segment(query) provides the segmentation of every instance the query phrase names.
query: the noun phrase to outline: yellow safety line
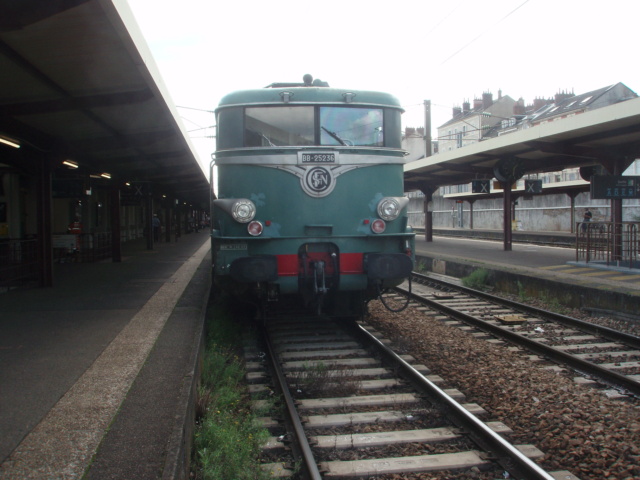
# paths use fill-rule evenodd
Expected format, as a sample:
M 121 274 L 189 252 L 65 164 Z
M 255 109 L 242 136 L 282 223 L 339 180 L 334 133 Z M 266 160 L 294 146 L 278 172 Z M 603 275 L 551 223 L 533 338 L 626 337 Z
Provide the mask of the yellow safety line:
M 589 273 L 588 273 L 583 276 L 595 276 L 614 275 L 618 273 L 619 272 L 611 271 L 597 271 L 599 272 Z
M 561 273 L 570 273 L 583 272 L 587 272 L 594 271 L 593 269 L 585 267 L 579 267 L 577 268 L 573 268 L 565 270 L 559 271 Z
M 626 274 L 626 275 L 614 277 L 611 277 L 611 279 L 616 280 L 633 280 L 640 279 L 640 275 L 632 275 Z

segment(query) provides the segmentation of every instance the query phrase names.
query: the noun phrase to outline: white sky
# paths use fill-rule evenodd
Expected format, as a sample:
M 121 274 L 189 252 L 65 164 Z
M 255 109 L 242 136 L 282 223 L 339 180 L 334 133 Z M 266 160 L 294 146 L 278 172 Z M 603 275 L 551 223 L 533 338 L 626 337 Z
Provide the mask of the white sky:
M 640 94 L 640 67 L 636 56 L 640 2 L 633 0 L 586 1 L 582 0 L 406 0 L 401 2 L 361 0 L 327 0 L 319 2 L 246 0 L 224 2 L 209 0 L 160 1 L 156 0 L 127 0 L 173 100 L 178 109 L 206 172 L 216 143 L 204 135 L 213 135 L 213 129 L 198 129 L 215 124 L 214 114 L 196 110 L 214 110 L 219 100 L 230 91 L 263 87 L 273 82 L 300 81 L 306 72 L 336 87 L 385 91 L 397 96 L 405 109 L 403 125 L 415 127 L 424 125 L 424 99 L 432 100 L 433 138 L 437 136 L 435 128 L 451 119 L 452 107 L 491 91 L 496 99 L 499 90 L 515 99 L 522 97 L 528 105 L 537 97 L 549 98 L 563 89 L 578 94 L 620 82 Z

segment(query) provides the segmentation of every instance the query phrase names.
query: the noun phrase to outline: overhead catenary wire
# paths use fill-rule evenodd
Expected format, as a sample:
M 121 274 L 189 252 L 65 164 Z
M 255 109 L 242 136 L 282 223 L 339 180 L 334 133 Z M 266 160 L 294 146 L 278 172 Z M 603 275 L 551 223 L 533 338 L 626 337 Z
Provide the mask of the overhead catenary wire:
M 180 108 L 193 110 L 205 112 L 210 113 L 215 113 L 215 110 L 197 108 L 193 107 L 182 106 L 176 105 L 176 108 Z
M 493 29 L 483 29 L 483 31 L 444 60 L 439 64 L 442 66 L 461 52 L 474 43 L 483 36 L 488 31 Z M 509 17 L 527 3 L 530 1 L 526 0 L 512 10 L 510 12 L 495 23 L 492 28 L 498 25 Z
M 201 127 L 196 129 L 190 130 L 187 131 L 187 133 L 195 132 L 201 130 L 205 130 L 210 128 L 214 128 L 217 126 L 215 125 L 209 125 L 211 126 Z

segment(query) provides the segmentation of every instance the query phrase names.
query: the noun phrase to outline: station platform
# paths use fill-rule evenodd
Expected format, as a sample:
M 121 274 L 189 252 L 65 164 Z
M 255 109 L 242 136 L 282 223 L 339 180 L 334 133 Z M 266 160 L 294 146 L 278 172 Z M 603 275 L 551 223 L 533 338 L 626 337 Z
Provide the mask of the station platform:
M 54 265 L 54 284 L 53 288 L 14 290 L 0 295 L 0 479 L 142 479 L 183 477 L 186 461 L 189 457 L 191 432 L 185 432 L 185 418 L 193 412 L 197 360 L 203 340 L 203 325 L 210 288 L 210 247 L 208 231 L 181 236 L 177 242 L 156 244 L 150 251 L 143 240 L 123 244 L 123 262 L 67 263 Z
M 576 242 L 575 233 L 554 231 L 555 232 L 512 230 L 512 241 L 516 243 L 528 243 L 575 248 Z M 453 228 L 438 228 L 433 230 L 433 234 L 439 236 L 469 238 L 480 238 L 488 240 L 503 241 L 503 230 L 483 229 Z M 417 235 L 424 234 L 424 230 L 415 229 Z
M 416 232 L 416 259 L 422 269 L 434 273 L 463 279 L 477 269 L 487 269 L 491 275 L 491 282 L 498 290 L 517 295 L 541 298 L 572 308 L 578 308 L 595 313 L 617 312 L 636 317 L 640 311 L 640 270 L 595 263 L 577 262 L 575 247 L 570 247 L 573 234 L 550 232 L 526 232 L 526 239 L 514 232 L 511 251 L 505 251 L 500 231 L 455 229 L 455 235 L 448 230 L 433 230 L 433 242 L 426 242 L 423 232 Z

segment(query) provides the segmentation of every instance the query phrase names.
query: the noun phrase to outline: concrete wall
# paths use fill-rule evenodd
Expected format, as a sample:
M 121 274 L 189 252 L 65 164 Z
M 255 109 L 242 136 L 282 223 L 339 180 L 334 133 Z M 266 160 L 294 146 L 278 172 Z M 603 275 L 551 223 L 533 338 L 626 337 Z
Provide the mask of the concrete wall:
M 519 231 L 571 232 L 571 203 L 568 195 L 539 195 L 527 200 L 519 197 L 515 217 Z M 466 202 L 459 204 L 454 200 L 436 195 L 428 207 L 433 213 L 433 228 L 470 228 L 470 204 Z M 493 229 L 502 230 L 503 222 L 503 203 L 502 198 L 475 201 L 473 208 L 474 229 Z M 591 200 L 588 192 L 576 196 L 576 221 L 581 221 L 584 208 L 589 207 L 593 215 L 593 221 L 609 221 L 611 212 L 609 200 Z M 424 227 L 423 194 L 409 193 L 410 201 L 408 208 L 410 226 Z M 623 206 L 623 220 L 628 221 L 640 221 L 640 200 L 625 200 Z M 462 213 L 462 227 L 460 227 L 459 217 Z

